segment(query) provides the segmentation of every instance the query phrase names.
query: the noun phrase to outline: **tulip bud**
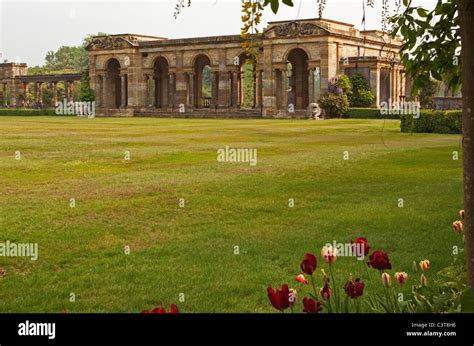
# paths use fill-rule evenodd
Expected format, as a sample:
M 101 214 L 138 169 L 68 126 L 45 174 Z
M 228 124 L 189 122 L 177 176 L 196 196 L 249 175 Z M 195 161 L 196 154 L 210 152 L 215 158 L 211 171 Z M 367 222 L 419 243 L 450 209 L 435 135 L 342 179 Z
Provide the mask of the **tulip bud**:
M 430 264 L 429 260 L 425 259 L 425 260 L 420 261 L 419 265 L 421 270 L 424 272 L 428 271 L 430 268 Z
M 420 278 L 420 282 L 421 286 L 426 287 L 428 284 L 428 280 L 427 278 L 423 273 Z
M 413 261 L 412 266 L 412 270 L 415 272 L 417 272 L 418 268 L 416 261 Z
M 397 282 L 401 285 L 402 285 L 406 282 L 408 278 L 408 274 L 405 272 L 396 272 L 394 275 L 395 278 Z
M 331 245 L 327 245 L 323 247 L 321 251 L 321 256 L 322 256 L 326 263 L 331 264 L 335 262 L 337 258 L 337 249 L 331 246 Z
M 464 210 L 460 210 L 459 214 L 462 219 L 464 220 L 465 212 Z
M 382 275 L 382 282 L 383 286 L 387 288 L 391 286 L 391 278 L 389 274 L 384 272 Z
M 457 233 L 460 234 L 463 232 L 463 222 L 461 221 L 454 221 L 452 225 L 453 230 Z

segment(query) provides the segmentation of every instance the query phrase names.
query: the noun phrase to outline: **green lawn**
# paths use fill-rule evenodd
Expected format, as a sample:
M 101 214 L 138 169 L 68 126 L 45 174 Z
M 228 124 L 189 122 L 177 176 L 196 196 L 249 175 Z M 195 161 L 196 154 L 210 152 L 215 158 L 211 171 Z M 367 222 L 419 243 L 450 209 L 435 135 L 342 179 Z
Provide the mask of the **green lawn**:
M 410 271 L 413 260 L 431 259 L 432 273 L 450 263 L 452 246 L 459 240 L 450 227 L 462 205 L 462 162 L 452 160 L 452 152 L 459 149 L 460 137 L 456 135 L 401 134 L 398 121 L 360 120 L 297 121 L 283 120 L 226 120 L 118 118 L 81 119 L 73 117 L 0 117 L 0 241 L 39 243 L 39 257 L 36 262 L 26 258 L 0 257 L 0 312 L 136 312 L 164 304 L 176 303 L 182 312 L 272 312 L 266 293 L 267 284 L 275 287 L 287 282 L 303 294 L 304 288 L 294 280 L 305 252 L 319 253 L 323 244 L 334 241 L 347 242 L 361 235 L 367 237 L 371 246 L 388 252 L 395 271 Z M 244 163 L 217 163 L 217 150 L 226 146 L 258 149 L 258 163 L 256 168 Z M 334 267 L 341 282 L 350 273 L 365 275 L 361 264 L 353 258 L 339 258 Z M 316 284 L 321 285 L 320 268 L 328 267 L 320 261 Z M 76 198 L 76 208 L 69 208 L 69 198 Z M 288 198 L 295 198 L 295 208 L 288 208 Z M 69 302 L 70 292 L 76 293 L 76 303 Z M 130 151 L 131 161 L 124 160 L 124 151 Z M 185 198 L 185 208 L 179 208 L 179 198 Z M 398 208 L 398 198 L 404 198 L 404 208 Z M 342 159 L 346 149 L 351 157 L 347 162 Z M 21 151 L 21 160 L 15 160 L 15 151 Z M 234 246 L 240 246 L 240 255 L 234 255 Z M 185 293 L 185 302 L 179 302 L 179 293 Z M 124 246 L 130 246 L 131 254 L 124 254 Z

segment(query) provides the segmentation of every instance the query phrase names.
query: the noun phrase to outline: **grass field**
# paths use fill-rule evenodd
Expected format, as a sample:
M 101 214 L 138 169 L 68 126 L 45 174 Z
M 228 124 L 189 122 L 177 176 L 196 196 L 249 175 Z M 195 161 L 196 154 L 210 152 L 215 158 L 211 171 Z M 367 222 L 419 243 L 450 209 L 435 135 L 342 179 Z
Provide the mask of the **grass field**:
M 39 243 L 38 261 L 16 257 L 0 257 L 0 312 L 137 312 L 160 305 L 177 304 L 182 312 L 272 312 L 265 288 L 286 283 L 303 291 L 294 280 L 305 252 L 319 253 L 323 244 L 334 241 L 347 242 L 361 235 L 367 237 L 371 246 L 388 252 L 395 271 L 409 271 L 413 260 L 430 259 L 433 272 L 451 262 L 451 247 L 459 238 L 449 229 L 462 205 L 462 178 L 461 161 L 452 160 L 453 151 L 459 150 L 460 138 L 456 135 L 400 134 L 398 121 L 367 120 L 291 121 L 287 120 L 225 120 L 117 118 L 82 119 L 71 117 L 0 117 L 0 241 Z M 254 167 L 244 163 L 217 163 L 217 149 L 227 146 L 258 149 L 258 164 Z M 363 273 L 361 264 L 353 258 L 339 258 L 335 266 L 336 276 Z M 404 198 L 404 208 L 398 208 L 398 198 Z M 76 302 L 68 301 L 71 291 L 76 295 Z M 349 160 L 343 161 L 343 151 L 349 151 Z M 21 160 L 15 160 L 15 151 L 21 151 Z M 179 206 L 179 198 L 185 198 L 185 208 Z M 293 208 L 288 207 L 289 198 L 296 200 Z M 179 293 L 185 293 L 185 302 L 179 302 Z M 130 161 L 124 159 L 125 151 L 130 151 Z M 70 207 L 71 197 L 77 202 L 75 208 Z M 124 253 L 124 246 L 130 246 L 130 255 Z M 240 254 L 234 255 L 234 246 L 239 246 Z

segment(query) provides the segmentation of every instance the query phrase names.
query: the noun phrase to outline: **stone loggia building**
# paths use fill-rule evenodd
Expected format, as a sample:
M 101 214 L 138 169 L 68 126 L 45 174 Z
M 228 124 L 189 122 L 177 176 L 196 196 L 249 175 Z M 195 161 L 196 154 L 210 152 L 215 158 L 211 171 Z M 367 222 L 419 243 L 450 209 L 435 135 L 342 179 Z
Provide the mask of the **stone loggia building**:
M 405 84 L 403 70 L 397 58 L 400 41 L 391 39 L 379 31 L 359 31 L 353 25 L 324 19 L 306 19 L 308 20 L 270 22 L 260 37 L 255 37 L 253 44 L 258 50 L 256 61 L 249 58 L 244 52 L 240 35 L 177 39 L 170 39 L 129 34 L 96 37 L 89 46 L 91 84 L 96 96 L 96 105 L 99 114 L 131 116 L 136 115 L 154 115 L 197 116 L 205 114 L 268 117 L 308 117 L 309 106 L 328 90 L 328 81 L 343 73 L 350 75 L 357 70 L 365 76 L 376 97 L 375 106 L 384 100 L 400 101 L 405 95 Z M 204 72 L 206 68 L 210 71 L 211 91 L 203 96 Z M 252 80 L 248 82 L 249 75 L 243 67 L 252 64 L 250 76 Z

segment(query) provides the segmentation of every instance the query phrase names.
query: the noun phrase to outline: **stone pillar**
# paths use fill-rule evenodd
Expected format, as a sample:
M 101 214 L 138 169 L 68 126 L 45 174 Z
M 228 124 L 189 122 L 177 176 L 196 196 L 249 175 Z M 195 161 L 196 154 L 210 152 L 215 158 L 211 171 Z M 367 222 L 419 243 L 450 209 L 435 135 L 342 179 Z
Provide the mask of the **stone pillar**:
M 217 71 L 213 71 L 212 74 L 212 96 L 211 105 L 217 108 L 218 100 L 218 92 L 219 78 L 218 73 Z
M 262 108 L 263 106 L 263 72 L 262 70 L 258 70 L 257 75 L 257 81 L 258 79 L 257 88 L 257 93 L 256 91 L 257 97 L 257 106 L 258 108 Z
M 174 73 L 170 73 L 169 75 L 169 79 L 168 96 L 169 107 L 172 108 L 176 107 L 175 106 L 175 93 L 176 87 L 175 80 L 176 82 L 176 77 Z
M 4 92 L 3 97 L 3 104 L 5 107 L 8 106 L 8 101 L 7 88 L 7 84 L 5 81 L 3 84 L 2 82 Z
M 125 74 L 121 74 L 121 101 L 120 108 L 124 109 L 125 108 L 127 107 L 127 99 L 126 101 L 127 95 L 127 85 L 126 81 L 127 75 Z
M 28 82 L 24 82 L 23 85 L 23 92 L 24 98 L 23 103 L 23 107 L 28 107 L 28 98 L 29 84 Z
M 40 82 L 36 82 L 35 85 L 35 101 L 36 105 L 42 104 L 42 91 L 41 87 L 42 83 Z
M 107 74 L 104 74 L 102 77 L 102 83 L 100 87 L 101 91 L 101 105 L 103 108 L 107 108 L 108 107 L 107 100 Z
M 308 69 L 309 73 L 308 74 L 308 96 L 309 96 L 308 100 L 310 105 L 315 102 L 314 91 L 314 77 L 315 67 L 314 69 L 313 67 Z
M 288 88 L 287 81 L 288 83 L 287 70 L 285 69 L 283 70 L 281 70 L 282 84 L 281 82 L 282 89 L 281 87 L 282 95 L 282 109 L 286 111 L 288 110 Z
M 147 76 L 146 74 L 147 86 L 147 101 L 148 107 L 152 108 L 154 105 L 154 89 L 153 87 L 154 83 L 154 79 L 152 74 L 148 74 Z
M 68 81 L 64 81 L 64 89 L 65 99 L 66 99 L 68 103 L 70 99 L 70 86 Z
M 188 91 L 189 89 L 188 100 L 188 107 L 191 109 L 193 109 L 195 105 L 194 96 L 195 77 L 195 75 L 193 72 L 189 72 L 188 74 L 189 82 Z
M 252 108 L 256 108 L 257 106 L 257 77 L 256 72 L 254 69 L 252 84 L 253 82 L 253 95 Z
M 102 90 L 101 85 L 102 87 L 102 83 L 101 79 L 102 77 L 101 75 L 97 75 L 95 78 L 95 81 L 93 89 L 94 91 L 96 106 L 98 108 L 102 107 Z
M 17 103 L 17 94 L 16 85 L 14 80 L 13 80 L 10 82 L 11 104 L 13 107 L 16 107 Z
M 51 81 L 50 86 L 52 93 L 52 107 L 56 107 L 56 104 L 58 100 L 57 97 L 57 82 L 52 82 Z
M 239 90 L 238 92 L 239 84 L 239 72 L 237 71 L 233 71 L 232 74 L 232 83 L 231 94 L 232 106 L 238 108 L 240 107 L 239 100 Z
M 377 68 L 371 69 L 370 72 L 370 84 L 371 90 L 375 98 L 374 105 L 376 108 L 380 107 L 380 70 L 377 66 Z

